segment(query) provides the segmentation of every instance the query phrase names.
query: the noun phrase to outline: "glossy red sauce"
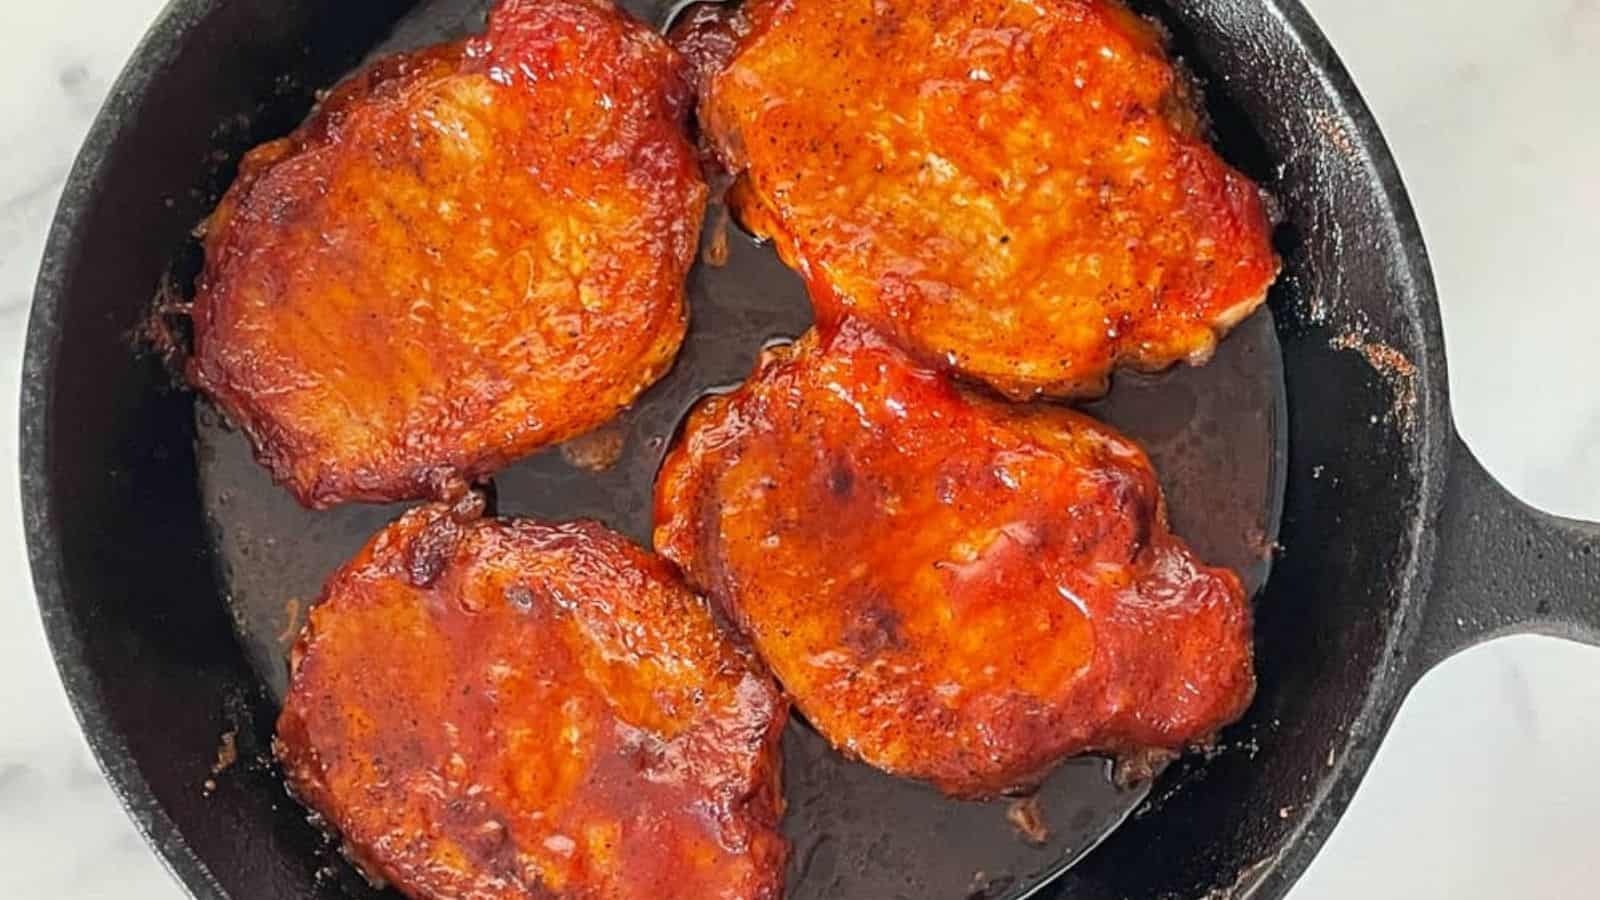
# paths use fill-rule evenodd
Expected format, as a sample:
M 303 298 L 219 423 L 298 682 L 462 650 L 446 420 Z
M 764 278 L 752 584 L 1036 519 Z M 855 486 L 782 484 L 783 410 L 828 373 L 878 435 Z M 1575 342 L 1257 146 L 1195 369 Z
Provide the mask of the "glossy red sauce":
M 835 331 L 811 332 L 793 346 L 770 353 L 748 383 L 729 395 L 707 400 L 694 412 L 658 480 L 656 546 L 743 628 L 806 718 L 838 748 L 894 774 L 924 779 L 952 794 L 975 797 L 1031 786 L 1061 758 L 1088 750 L 1133 757 L 1202 743 L 1242 713 L 1253 693 L 1250 607 L 1235 573 L 1203 564 L 1169 529 L 1155 473 L 1139 447 L 1087 416 L 1054 406 L 1013 406 L 975 396 L 921 367 L 862 324 L 848 320 Z

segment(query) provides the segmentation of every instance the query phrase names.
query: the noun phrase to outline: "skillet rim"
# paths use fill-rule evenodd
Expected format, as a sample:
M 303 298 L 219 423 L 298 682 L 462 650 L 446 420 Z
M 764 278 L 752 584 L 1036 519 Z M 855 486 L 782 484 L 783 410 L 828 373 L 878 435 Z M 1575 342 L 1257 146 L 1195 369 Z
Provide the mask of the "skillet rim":
M 1291 888 L 1321 849 L 1352 800 L 1400 706 L 1420 674 L 1413 665 L 1437 567 L 1438 531 L 1456 435 L 1450 410 L 1447 365 L 1436 283 L 1422 231 L 1397 163 L 1375 117 L 1352 77 L 1301 0 L 1260 0 L 1268 13 L 1278 18 L 1317 76 L 1333 107 L 1354 125 L 1353 143 L 1358 148 L 1363 178 L 1384 216 L 1375 225 L 1392 239 L 1396 257 L 1391 273 L 1399 289 L 1390 302 L 1408 314 L 1400 327 L 1412 332 L 1409 352 L 1416 371 L 1415 431 L 1402 433 L 1402 444 L 1416 479 L 1417 491 L 1403 547 L 1404 563 L 1395 568 L 1396 617 L 1388 628 L 1362 701 L 1332 768 L 1275 852 L 1244 868 L 1223 898 L 1282 897 Z
M 19 412 L 21 502 L 29 562 L 41 619 L 57 673 L 86 743 L 119 802 L 169 874 L 197 900 L 233 900 L 185 839 L 182 832 L 157 800 L 98 691 L 97 677 L 82 664 L 86 650 L 69 623 L 70 603 L 63 589 L 63 554 L 55 524 L 59 516 L 49 482 L 50 408 L 61 339 L 60 304 L 70 276 L 71 262 L 78 257 L 83 218 L 104 179 L 103 169 L 120 137 L 124 123 L 140 115 L 152 80 L 178 57 L 188 31 L 222 0 L 168 0 L 133 50 L 98 111 L 69 172 L 48 235 L 26 327 Z
M 1300 0 L 1222 0 L 1260 4 L 1298 48 L 1334 110 L 1351 122 L 1362 178 L 1383 214 L 1374 225 L 1394 243 L 1395 304 L 1406 313 L 1399 327 L 1412 332 L 1409 350 L 1417 372 L 1416 429 L 1405 441 L 1418 488 L 1394 580 L 1398 615 L 1387 630 L 1355 720 L 1333 765 L 1276 850 L 1243 870 L 1225 897 L 1281 896 L 1307 867 L 1350 802 L 1411 683 L 1406 676 L 1416 646 L 1434 574 L 1438 522 L 1448 475 L 1451 423 L 1442 329 L 1435 284 L 1420 227 L 1394 158 L 1356 84 Z M 41 618 L 57 671 L 85 740 L 122 806 L 175 880 L 199 900 L 229 900 L 228 894 L 157 800 L 98 691 L 99 676 L 82 665 L 86 650 L 72 629 L 70 602 L 64 590 L 62 549 L 55 526 L 62 514 L 49 483 L 50 410 L 61 341 L 60 306 L 81 250 L 82 224 L 106 177 L 104 170 L 127 124 L 142 113 L 151 83 L 178 58 L 190 30 L 224 0 L 170 0 L 135 48 L 91 126 L 69 174 L 49 232 L 26 330 L 19 411 L 21 499 L 28 554 Z

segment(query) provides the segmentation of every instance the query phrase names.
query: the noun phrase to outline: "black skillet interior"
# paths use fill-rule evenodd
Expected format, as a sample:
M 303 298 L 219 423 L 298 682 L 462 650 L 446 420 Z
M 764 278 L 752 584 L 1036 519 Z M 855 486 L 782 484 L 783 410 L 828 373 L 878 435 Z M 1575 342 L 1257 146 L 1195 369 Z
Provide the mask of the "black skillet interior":
M 1405 368 L 1374 369 L 1383 347 L 1420 369 L 1438 344 L 1384 191 L 1381 143 L 1328 81 L 1331 63 L 1298 7 L 1207 0 L 1151 10 L 1173 30 L 1178 50 L 1204 79 L 1224 154 L 1264 183 L 1283 202 L 1285 274 L 1270 304 L 1224 344 L 1211 367 L 1121 380 L 1096 411 L 1147 444 L 1163 475 L 1176 525 L 1208 558 L 1237 566 L 1260 585 L 1282 508 L 1281 555 L 1258 601 L 1259 697 L 1214 752 L 1180 762 L 1146 791 L 1116 791 L 1094 759 L 1070 763 L 1043 789 L 1051 842 L 1037 849 L 1015 839 L 999 805 L 955 804 L 835 758 L 801 725 L 787 742 L 795 896 L 916 897 L 1017 896 L 1081 854 L 1132 811 L 1110 840 L 1048 888 L 1048 896 L 1093 899 L 1195 896 L 1271 878 L 1282 889 L 1319 841 L 1299 840 L 1318 807 L 1363 766 L 1382 723 L 1367 722 L 1413 566 L 1425 450 L 1443 427 L 1431 381 Z M 375 48 L 423 44 L 470 28 L 482 0 L 357 4 L 180 0 L 155 32 L 112 99 L 63 201 L 63 227 L 43 268 L 27 375 L 47 385 L 25 402 L 25 488 L 45 622 L 91 741 L 135 817 L 183 880 L 201 897 L 274 898 L 367 893 L 283 794 L 266 752 L 292 621 L 329 571 L 396 510 L 368 507 L 307 514 L 265 480 L 242 444 L 129 339 L 184 235 L 212 206 L 244 148 L 292 129 L 322 88 Z M 763 340 L 798 332 L 808 316 L 799 283 L 765 249 L 737 237 L 728 267 L 695 271 L 693 332 L 675 371 L 623 420 L 625 459 L 603 475 L 577 471 L 555 451 L 528 460 L 495 479 L 500 512 L 597 517 L 643 540 L 648 535 L 648 484 L 670 431 L 696 395 L 741 379 Z M 222 734 L 234 734 L 242 761 L 213 773 Z
M 785 738 L 786 831 L 793 845 L 787 893 L 793 899 L 1014 897 L 1026 893 L 1094 847 L 1144 799 L 1149 785 L 1118 789 L 1104 760 L 1076 759 L 1056 773 L 1038 794 L 1049 837 L 1038 845 L 1025 842 L 1007 821 L 1005 800 L 984 804 L 949 802 L 930 789 L 846 761 L 798 719 Z M 1094 410 L 1141 441 L 1162 473 L 1175 526 L 1209 559 L 1236 567 L 1256 588 L 1264 581 L 1282 495 L 1283 393 L 1278 347 L 1270 316 L 1265 310 L 1241 327 L 1209 367 L 1178 369 L 1161 377 L 1126 377 Z M 676 428 L 695 399 L 743 380 L 762 345 L 800 334 L 811 322 L 804 287 L 770 249 L 736 233 L 725 266 L 698 265 L 691 275 L 692 331 L 671 373 L 609 428 L 623 436 L 623 455 L 616 465 L 598 473 L 568 461 L 568 453 L 556 448 L 523 461 L 494 477 L 492 494 L 498 514 L 597 519 L 649 544 L 653 478 Z M 401 507 L 352 506 L 309 513 L 269 481 L 244 440 L 203 403 L 196 405 L 201 492 L 223 588 L 242 647 L 275 703 L 285 689 L 286 653 L 323 581 Z M 381 54 L 456 37 L 479 26 L 486 0 L 431 0 L 408 13 L 372 52 Z M 347 879 L 351 893 L 365 893 Z

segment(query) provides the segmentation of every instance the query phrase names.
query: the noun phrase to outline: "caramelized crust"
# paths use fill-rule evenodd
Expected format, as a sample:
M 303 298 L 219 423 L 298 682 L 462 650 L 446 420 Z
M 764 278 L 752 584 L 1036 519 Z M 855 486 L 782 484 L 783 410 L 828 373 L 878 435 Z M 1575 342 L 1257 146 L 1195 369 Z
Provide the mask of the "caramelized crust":
M 868 320 L 927 363 L 950 367 L 1014 397 L 1096 395 L 1118 363 L 1146 370 L 1208 359 L 1219 336 L 1260 304 L 1278 269 L 1258 188 L 1220 160 L 1199 134 L 1198 113 L 1151 25 L 1106 0 L 750 0 L 730 22 L 696 15 L 677 33 L 678 44 L 698 60 L 702 125 L 725 165 L 738 176 L 731 202 L 747 227 L 774 240 L 782 257 L 806 277 L 820 319 L 849 314 Z
M 1082 414 L 1051 406 L 1016 407 L 964 393 L 933 372 L 917 367 L 868 328 L 848 319 L 835 334 L 810 332 L 795 345 L 768 354 L 750 381 L 732 394 L 708 400 L 695 411 L 657 481 L 655 544 L 747 632 L 800 711 L 838 748 L 890 773 L 923 779 L 956 796 L 982 796 L 1030 787 L 1065 756 L 1092 750 L 1132 757 L 1202 742 L 1243 712 L 1253 693 L 1250 609 L 1239 580 L 1230 570 L 1205 566 L 1168 529 L 1162 495 L 1146 455 L 1131 442 Z
M 705 602 L 684 588 L 668 565 L 594 523 L 546 525 L 524 520 L 457 521 L 440 505 L 414 510 L 387 528 L 331 579 L 296 647 L 290 691 L 278 724 L 276 749 L 294 793 L 342 835 L 349 855 L 370 874 L 417 898 L 519 898 L 779 900 L 787 850 L 777 825 L 782 809 L 779 744 L 787 706 L 753 658 L 721 635 Z
M 684 280 L 694 254 L 706 191 L 682 124 L 690 100 L 681 59 L 662 39 L 605 3 L 588 0 L 501 0 L 480 38 L 380 61 L 342 83 L 296 133 L 253 150 L 205 229 L 206 262 L 195 299 L 195 349 L 187 376 L 248 434 L 262 463 L 306 505 L 448 496 L 521 455 L 595 427 L 625 406 L 668 369 L 685 332 Z

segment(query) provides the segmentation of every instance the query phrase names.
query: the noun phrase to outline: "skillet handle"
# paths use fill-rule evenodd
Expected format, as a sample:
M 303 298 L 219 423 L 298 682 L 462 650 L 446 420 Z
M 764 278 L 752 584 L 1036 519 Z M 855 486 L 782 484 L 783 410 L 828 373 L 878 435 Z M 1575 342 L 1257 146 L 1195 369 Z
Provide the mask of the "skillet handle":
M 1412 682 L 1445 658 L 1472 645 L 1510 633 L 1538 633 L 1600 645 L 1600 524 L 1561 518 L 1536 510 L 1514 497 L 1487 472 L 1457 435 L 1453 437 L 1448 483 L 1438 524 L 1436 572 L 1408 667 Z

